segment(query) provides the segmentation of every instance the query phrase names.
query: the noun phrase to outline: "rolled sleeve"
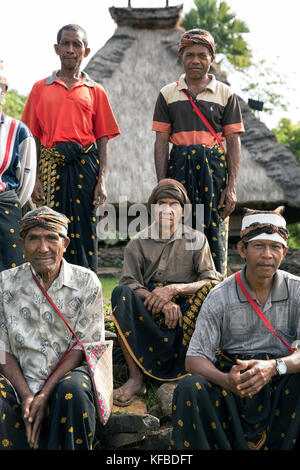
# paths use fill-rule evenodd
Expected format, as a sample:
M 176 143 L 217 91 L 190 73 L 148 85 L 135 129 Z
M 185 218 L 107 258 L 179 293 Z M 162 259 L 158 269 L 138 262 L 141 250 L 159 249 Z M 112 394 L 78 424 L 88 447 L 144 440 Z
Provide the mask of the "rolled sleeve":
M 194 259 L 194 266 L 197 273 L 199 273 L 199 280 L 209 279 L 212 280 L 222 281 L 223 277 L 220 273 L 216 271 L 213 259 L 211 253 L 207 238 L 203 235 L 204 239 L 203 244 L 201 249 L 195 250 Z
M 78 319 L 76 326 L 75 332 L 81 342 L 86 343 L 104 341 L 105 335 L 103 305 L 102 286 L 96 275 L 92 272 L 91 275 L 90 280 L 86 288 L 84 305 L 81 314 Z M 76 345 L 74 349 L 81 349 L 80 345 Z
M 201 309 L 201 314 L 197 317 L 196 326 L 189 345 L 187 356 L 195 356 L 202 357 L 210 361 L 214 360 L 217 348 L 219 347 L 221 339 L 221 316 L 217 309 L 218 300 L 213 295 L 213 290 L 204 302 Z
M 168 106 L 164 97 L 162 93 L 160 92 L 157 100 L 156 103 L 153 116 L 152 126 L 152 130 L 158 132 L 160 132 L 171 133 L 172 129 L 172 125 L 170 119 L 169 113 Z
M 143 271 L 144 259 L 142 254 L 139 248 L 139 240 L 131 240 L 126 247 L 124 253 L 124 260 L 121 278 L 120 281 L 120 285 L 125 285 L 129 287 L 134 290 L 145 287 L 144 282 L 143 275 Z
M 1 282 L 0 289 L 0 351 L 4 351 L 10 353 L 12 353 L 9 338 L 7 326 L 6 317 L 4 312 L 3 303 L 3 295 L 2 284 Z

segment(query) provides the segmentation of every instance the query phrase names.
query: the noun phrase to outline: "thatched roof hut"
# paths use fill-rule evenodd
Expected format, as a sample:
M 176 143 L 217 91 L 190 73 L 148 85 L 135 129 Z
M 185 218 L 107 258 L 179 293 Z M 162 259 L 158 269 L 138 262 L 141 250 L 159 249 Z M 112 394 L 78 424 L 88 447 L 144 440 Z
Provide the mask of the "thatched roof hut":
M 155 134 L 151 128 L 154 107 L 160 88 L 170 82 L 177 80 L 182 72 L 182 66 L 177 59 L 177 46 L 183 30 L 179 27 L 182 10 L 182 5 L 174 7 L 158 8 L 110 8 L 110 14 L 117 24 L 116 32 L 99 51 L 92 57 L 85 70 L 94 80 L 102 84 L 107 92 L 121 130 L 121 135 L 109 143 L 109 160 L 107 178 L 107 185 L 110 203 L 117 204 L 121 198 L 125 198 L 131 203 L 145 203 L 156 182 L 156 176 L 153 157 Z M 239 215 L 243 206 L 273 208 L 277 205 L 285 204 L 287 208 L 286 214 L 290 222 L 300 221 L 300 168 L 292 153 L 278 143 L 275 137 L 265 125 L 257 119 L 246 103 L 240 99 L 246 133 L 242 137 L 242 161 L 238 184 L 238 205 L 235 213 L 237 217 L 231 217 L 231 229 L 240 224 Z M 219 80 L 227 81 L 214 63 L 211 70 Z

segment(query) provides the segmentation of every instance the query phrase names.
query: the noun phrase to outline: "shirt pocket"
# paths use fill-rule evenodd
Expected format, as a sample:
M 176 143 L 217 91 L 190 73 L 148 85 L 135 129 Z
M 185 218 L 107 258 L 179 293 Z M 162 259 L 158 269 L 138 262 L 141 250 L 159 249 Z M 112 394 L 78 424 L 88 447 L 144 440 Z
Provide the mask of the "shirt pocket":
M 233 310 L 229 318 L 229 328 L 230 334 L 233 340 L 235 338 L 238 343 L 240 343 L 246 341 L 248 337 L 248 336 L 247 314 L 243 309 L 239 308 Z
M 77 100 L 79 106 L 83 112 L 87 112 L 91 113 L 92 107 L 92 101 L 90 96 L 86 95 L 85 96 L 77 97 L 78 102 Z

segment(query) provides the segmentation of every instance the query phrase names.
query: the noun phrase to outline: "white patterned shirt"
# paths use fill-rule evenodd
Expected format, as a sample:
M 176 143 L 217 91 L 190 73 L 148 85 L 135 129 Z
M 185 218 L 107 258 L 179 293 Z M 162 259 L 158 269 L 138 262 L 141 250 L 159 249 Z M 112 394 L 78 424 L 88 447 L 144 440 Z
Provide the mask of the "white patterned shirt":
M 38 287 L 32 276 L 29 262 L 14 268 L 0 272 L 0 350 L 10 353 L 17 359 L 27 383 L 32 393 L 37 393 L 42 387 L 45 380 L 58 361 L 74 342 L 70 331 Z M 47 292 L 49 296 L 59 309 L 81 342 L 104 341 L 104 324 L 102 290 L 101 284 L 95 273 L 83 267 L 70 264 L 63 259 L 59 274 L 50 287 Z M 39 281 L 43 285 L 40 277 L 35 273 Z M 74 349 L 81 349 L 80 345 L 76 345 Z

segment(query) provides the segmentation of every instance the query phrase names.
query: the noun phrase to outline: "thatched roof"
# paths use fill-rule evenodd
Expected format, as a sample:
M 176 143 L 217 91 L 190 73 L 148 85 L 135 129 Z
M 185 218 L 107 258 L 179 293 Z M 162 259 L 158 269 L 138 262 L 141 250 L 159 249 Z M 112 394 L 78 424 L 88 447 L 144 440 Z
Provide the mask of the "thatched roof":
M 178 26 L 178 19 L 182 10 L 181 6 L 155 9 L 113 8 L 109 9 L 112 16 L 118 24 L 114 34 L 100 50 L 92 57 L 85 70 L 94 80 L 102 84 L 106 90 L 120 127 L 121 135 L 109 142 L 109 158 L 107 178 L 107 187 L 109 195 L 109 202 L 118 204 L 120 198 L 126 198 L 131 203 L 145 203 L 156 182 L 156 176 L 154 164 L 154 146 L 155 134 L 151 129 L 154 107 L 160 88 L 166 84 L 177 80 L 183 71 L 182 66 L 177 59 L 177 45 L 183 30 Z M 238 201 L 237 214 L 241 207 L 273 207 L 284 204 L 288 207 L 288 212 L 295 220 L 300 221 L 300 168 L 292 153 L 278 143 L 275 137 L 265 125 L 257 119 L 246 103 L 240 99 L 246 133 L 242 137 L 242 160 L 238 184 Z M 214 64 L 211 70 L 219 80 L 227 81 Z M 140 27 L 141 15 L 144 17 L 143 28 Z M 157 21 L 158 29 L 153 28 L 153 22 Z M 150 30 L 147 21 L 152 25 Z

